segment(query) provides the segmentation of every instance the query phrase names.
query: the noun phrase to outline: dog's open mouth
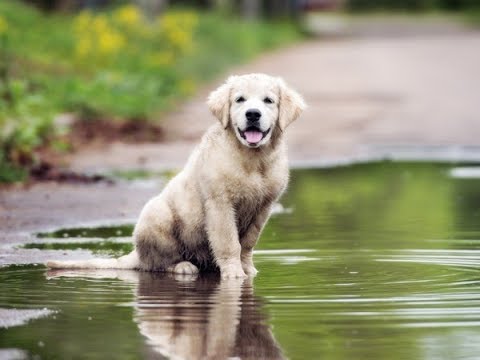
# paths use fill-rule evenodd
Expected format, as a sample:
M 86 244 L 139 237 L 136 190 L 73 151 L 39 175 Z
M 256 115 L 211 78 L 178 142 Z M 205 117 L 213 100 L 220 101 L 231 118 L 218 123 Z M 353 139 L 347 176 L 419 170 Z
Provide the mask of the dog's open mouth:
M 261 131 L 259 128 L 255 127 L 249 127 L 244 130 L 243 131 L 238 128 L 239 134 L 240 132 L 241 137 L 247 141 L 249 145 L 257 145 L 270 131 L 270 127 L 269 129 L 265 131 Z

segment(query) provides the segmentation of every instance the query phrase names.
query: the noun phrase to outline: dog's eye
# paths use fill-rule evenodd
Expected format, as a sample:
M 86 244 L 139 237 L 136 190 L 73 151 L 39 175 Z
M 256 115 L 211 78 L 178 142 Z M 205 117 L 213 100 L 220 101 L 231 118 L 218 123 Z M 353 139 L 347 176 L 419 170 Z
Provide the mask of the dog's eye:
M 242 96 L 238 97 L 235 101 L 237 102 L 235 103 L 241 103 L 246 101 L 244 97 Z
M 275 102 L 269 97 L 265 97 L 263 101 L 265 102 L 263 103 L 272 104 Z

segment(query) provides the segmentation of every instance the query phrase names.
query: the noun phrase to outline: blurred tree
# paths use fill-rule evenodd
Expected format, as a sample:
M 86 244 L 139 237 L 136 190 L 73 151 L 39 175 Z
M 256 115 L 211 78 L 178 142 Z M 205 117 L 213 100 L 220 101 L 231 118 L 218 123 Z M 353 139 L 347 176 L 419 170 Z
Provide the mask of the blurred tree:
M 292 18 L 296 17 L 306 0 L 242 0 L 238 1 L 232 0 L 195 0 L 187 1 L 177 1 L 183 3 L 191 3 L 197 6 L 206 7 L 211 9 L 215 9 L 220 12 L 237 14 L 249 20 L 258 19 L 263 17 L 272 18 Z
M 404 10 L 415 11 L 434 10 L 434 9 L 455 11 L 466 10 L 480 7 L 480 0 L 348 0 L 347 5 L 350 9 L 362 11 L 363 10 L 367 11 L 372 10 Z
M 300 11 L 303 5 L 307 1 L 303 0 L 264 0 L 263 5 L 266 17 L 271 18 L 294 18 L 298 17 Z
M 104 6 L 112 2 L 112 0 L 24 0 L 24 2 L 31 3 L 42 9 L 49 11 L 59 10 L 60 11 L 68 11 L 80 8 L 88 7 L 89 8 L 96 8 Z
M 66 10 L 70 9 L 75 6 L 75 1 L 73 0 L 28 0 L 27 2 L 33 3 L 35 5 L 45 10 L 55 10 L 59 9 Z
M 260 0 L 243 0 L 242 3 L 242 13 L 244 18 L 251 20 L 259 18 L 261 14 L 261 7 Z
M 164 10 L 169 4 L 169 0 L 134 0 L 135 3 L 142 9 L 143 13 L 147 15 L 147 16 L 154 17 Z
M 305 0 L 243 0 L 239 1 L 227 0 L 210 0 L 210 5 L 218 10 L 231 12 L 238 14 L 247 19 L 257 19 L 262 17 L 273 18 L 285 18 L 285 19 L 298 17 L 297 16 Z
M 307 3 L 316 1 L 308 0 L 177 0 L 175 1 L 165 0 L 67 0 L 22 0 L 33 4 L 43 9 L 49 11 L 59 10 L 66 11 L 84 8 L 98 8 L 117 3 L 133 2 L 143 10 L 143 12 L 149 16 L 154 16 L 160 13 L 170 5 L 191 6 L 202 8 L 216 9 L 221 12 L 238 14 L 249 20 L 258 19 L 262 17 L 273 18 L 293 18 L 297 16 L 299 12 Z M 439 1 L 470 1 L 468 0 L 436 0 Z M 352 0 L 353 2 L 358 1 L 370 1 L 368 0 Z M 392 0 L 381 0 L 384 1 L 394 1 Z

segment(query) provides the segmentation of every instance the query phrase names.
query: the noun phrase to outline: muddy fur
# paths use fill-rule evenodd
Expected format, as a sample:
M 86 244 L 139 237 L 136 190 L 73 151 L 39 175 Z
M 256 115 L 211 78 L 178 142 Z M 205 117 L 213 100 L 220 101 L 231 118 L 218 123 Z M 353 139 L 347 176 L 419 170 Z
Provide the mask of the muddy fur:
M 299 94 L 292 90 L 280 79 L 261 74 L 251 74 L 231 77 L 209 96 L 207 103 L 211 111 L 219 121 L 208 130 L 192 154 L 183 170 L 169 182 L 162 192 L 147 203 L 141 213 L 134 231 L 135 251 L 123 258 L 106 260 L 104 267 L 135 268 L 150 271 L 171 271 L 181 273 L 191 273 L 200 270 L 220 269 L 221 275 L 226 278 L 252 276 L 257 273 L 252 260 L 252 251 L 269 216 L 272 204 L 280 197 L 288 183 L 288 165 L 284 133 L 285 128 L 299 116 L 305 105 Z M 248 142 L 248 133 L 252 127 L 245 114 L 252 109 L 257 110 L 261 115 L 255 126 L 257 133 L 262 133 L 262 138 L 256 142 Z M 49 267 L 94 267 L 88 262 L 49 262 Z M 99 261 L 95 261 L 95 267 L 99 267 Z

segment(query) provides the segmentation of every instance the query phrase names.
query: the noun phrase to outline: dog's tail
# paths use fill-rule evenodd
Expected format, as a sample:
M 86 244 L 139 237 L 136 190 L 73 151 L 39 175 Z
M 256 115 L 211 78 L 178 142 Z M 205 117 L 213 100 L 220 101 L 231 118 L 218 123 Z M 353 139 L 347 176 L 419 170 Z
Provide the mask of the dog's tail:
M 120 269 L 131 270 L 140 268 L 140 261 L 137 253 L 134 249 L 130 254 L 123 256 L 119 258 L 101 259 L 96 259 L 76 261 L 48 261 L 46 264 L 47 267 L 53 269 Z

